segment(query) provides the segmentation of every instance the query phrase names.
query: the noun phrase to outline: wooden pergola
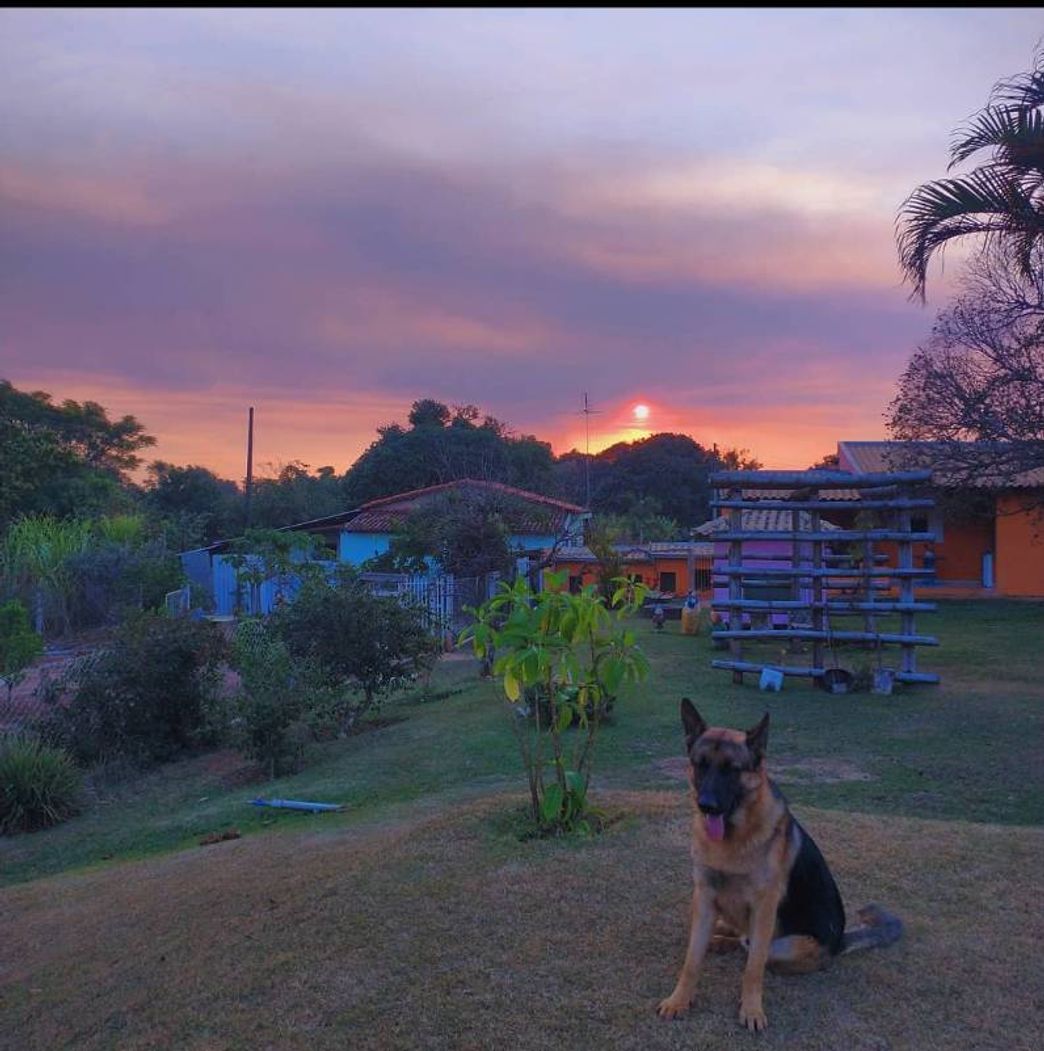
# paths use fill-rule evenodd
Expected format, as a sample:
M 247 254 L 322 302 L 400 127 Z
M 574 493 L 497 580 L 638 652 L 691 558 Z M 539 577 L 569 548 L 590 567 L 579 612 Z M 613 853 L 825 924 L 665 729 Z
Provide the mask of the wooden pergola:
M 728 583 L 728 598 L 714 598 L 711 608 L 724 614 L 724 624 L 712 637 L 729 642 L 729 659 L 713 660 L 712 667 L 732 671 L 734 683 L 742 683 L 744 673 L 760 673 L 767 667 L 789 676 L 820 678 L 828 671 L 825 656 L 829 650 L 836 664 L 835 643 L 861 643 L 880 652 L 885 645 L 899 646 L 899 666 L 892 678 L 903 683 L 939 683 L 939 675 L 917 671 L 917 646 L 938 646 L 936 637 L 916 633 L 915 614 L 936 611 L 935 603 L 915 600 L 914 581 L 933 576 L 933 569 L 914 567 L 914 542 L 935 542 L 934 532 L 912 530 L 914 511 L 925 516 L 935 502 L 919 493 L 931 482 L 931 471 L 852 475 L 845 471 L 724 471 L 710 476 L 718 495 L 711 504 L 726 514 L 729 527 L 715 538 L 727 544 L 727 564 L 715 568 L 715 577 Z M 795 642 L 811 642 L 811 665 L 800 666 L 744 659 L 744 640 L 785 640 L 792 652 Z M 826 512 L 872 512 L 875 519 L 885 523 L 882 528 L 823 528 L 822 514 Z M 745 544 L 768 541 L 790 546 L 789 565 L 767 567 L 745 552 Z M 743 512 L 748 510 L 789 512 L 789 530 L 743 530 Z M 744 594 L 745 581 L 770 581 L 790 588 L 789 598 L 754 598 Z M 897 565 L 890 566 L 874 546 L 885 541 L 897 545 Z M 878 616 L 899 614 L 899 632 L 878 631 Z M 835 630 L 834 620 L 853 617 L 862 622 L 861 630 Z M 755 628 L 755 622 L 777 613 L 786 614 L 786 624 Z M 833 551 L 839 543 L 856 546 L 857 554 Z M 782 496 L 770 493 L 759 500 L 758 490 L 783 490 Z

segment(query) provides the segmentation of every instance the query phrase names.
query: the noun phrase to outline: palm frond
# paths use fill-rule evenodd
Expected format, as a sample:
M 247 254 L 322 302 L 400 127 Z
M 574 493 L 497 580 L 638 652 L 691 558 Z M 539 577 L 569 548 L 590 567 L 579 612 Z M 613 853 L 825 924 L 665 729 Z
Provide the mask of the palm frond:
M 993 147 L 997 152 L 992 163 L 996 165 L 1009 165 L 1014 169 L 1031 168 L 1044 173 L 1044 113 L 1037 109 L 1009 107 L 1005 108 L 987 107 L 958 130 L 951 146 L 950 170 L 980 150 Z
M 954 239 L 975 235 L 985 235 L 988 239 L 1000 235 L 1011 236 L 1019 240 L 1018 256 L 1028 260 L 1026 247 L 1044 238 L 1044 214 L 1018 181 L 1002 167 L 984 166 L 962 177 L 931 182 L 918 187 L 905 201 L 897 218 L 897 238 L 901 265 L 905 276 L 913 285 L 912 297 L 923 299 L 928 265 L 932 255 Z
M 991 105 L 1012 105 L 1018 107 L 1037 107 L 1044 106 L 1044 48 L 1038 48 L 1034 58 L 1034 68 L 1031 72 L 1017 75 L 997 83 L 991 93 Z

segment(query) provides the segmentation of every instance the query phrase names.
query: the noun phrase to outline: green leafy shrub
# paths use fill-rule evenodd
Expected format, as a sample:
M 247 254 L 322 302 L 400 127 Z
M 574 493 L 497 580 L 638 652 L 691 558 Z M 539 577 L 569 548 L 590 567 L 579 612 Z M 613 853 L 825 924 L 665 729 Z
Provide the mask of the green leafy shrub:
M 15 599 L 0 605 L 0 680 L 6 684 L 9 704 L 14 687 L 24 679 L 31 664 L 43 651 L 43 640 L 30 626 L 28 614 L 23 605 Z
M 162 540 L 153 539 L 137 544 L 119 541 L 120 532 L 115 532 L 112 539 L 104 538 L 68 559 L 68 569 L 74 582 L 69 604 L 71 621 L 78 626 L 90 626 L 115 623 L 142 610 L 157 610 L 163 606 L 165 595 L 183 586 L 185 579 L 177 556 L 168 549 Z
M 234 701 L 233 741 L 243 753 L 261 763 L 272 777 L 295 770 L 301 765 L 306 745 L 321 734 L 328 719 L 324 719 L 324 693 L 308 666 L 295 664 L 284 642 L 260 620 L 252 619 L 238 624 L 233 645 L 233 663 L 240 676 L 241 687 Z
M 350 733 L 363 716 L 376 710 L 385 694 L 406 687 L 437 656 L 438 644 L 427 631 L 421 611 L 404 606 L 395 598 L 375 596 L 357 574 L 343 569 L 331 584 L 323 580 L 306 581 L 296 599 L 271 617 L 272 630 L 282 639 L 296 665 L 312 668 L 313 684 L 322 686 L 339 706 L 338 716 L 342 733 Z
M 227 646 L 220 632 L 209 622 L 145 613 L 126 621 L 107 647 L 78 662 L 55 684 L 54 695 L 62 699 L 55 703 L 49 721 L 49 732 L 83 762 L 94 762 L 122 755 L 143 762 L 163 761 L 205 740 Z
M 83 786 L 81 772 L 67 752 L 28 737 L 13 735 L 0 739 L 0 834 L 8 835 L 20 832 L 30 832 L 60 823 L 80 810 Z
M 550 589 L 534 593 L 522 577 L 477 610 L 476 623 L 461 635 L 461 644 L 470 640 L 479 659 L 494 651 L 493 674 L 502 677 L 504 691 L 515 712 L 513 721 L 529 783 L 532 816 L 538 830 L 545 833 L 590 832 L 592 812 L 587 796 L 598 728 L 624 683 L 641 681 L 648 672 L 648 662 L 622 618 L 637 611 L 645 597 L 645 588 L 617 578 L 613 594 L 606 600 L 592 584 L 573 595 L 564 590 L 566 574 L 550 574 Z M 565 734 L 576 724 L 579 729 L 570 741 Z M 544 781 L 549 769 L 554 780 Z

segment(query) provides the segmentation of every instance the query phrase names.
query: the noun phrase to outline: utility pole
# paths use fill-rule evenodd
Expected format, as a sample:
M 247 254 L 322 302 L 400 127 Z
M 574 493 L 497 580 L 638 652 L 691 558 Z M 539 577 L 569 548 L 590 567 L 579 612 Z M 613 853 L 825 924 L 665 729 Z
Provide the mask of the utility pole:
M 245 493 L 245 528 L 249 529 L 251 525 L 252 495 L 253 483 L 253 444 L 254 422 L 254 407 L 249 407 L 248 426 L 247 461 Z

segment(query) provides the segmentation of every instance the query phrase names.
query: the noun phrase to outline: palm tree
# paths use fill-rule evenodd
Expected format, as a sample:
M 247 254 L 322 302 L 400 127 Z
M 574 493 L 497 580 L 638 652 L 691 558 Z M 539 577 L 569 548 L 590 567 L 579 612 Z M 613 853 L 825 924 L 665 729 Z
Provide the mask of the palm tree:
M 994 150 L 990 160 L 965 175 L 928 182 L 918 187 L 904 202 L 897 219 L 897 240 L 903 276 L 913 284 L 912 297 L 924 300 L 928 264 L 933 254 L 955 238 L 983 234 L 988 242 L 1001 241 L 1010 249 L 1017 265 L 1028 278 L 1032 274 L 1034 248 L 1044 241 L 1044 47 L 1035 54 L 1033 71 L 996 84 L 987 105 L 954 134 L 948 171 L 985 148 Z

